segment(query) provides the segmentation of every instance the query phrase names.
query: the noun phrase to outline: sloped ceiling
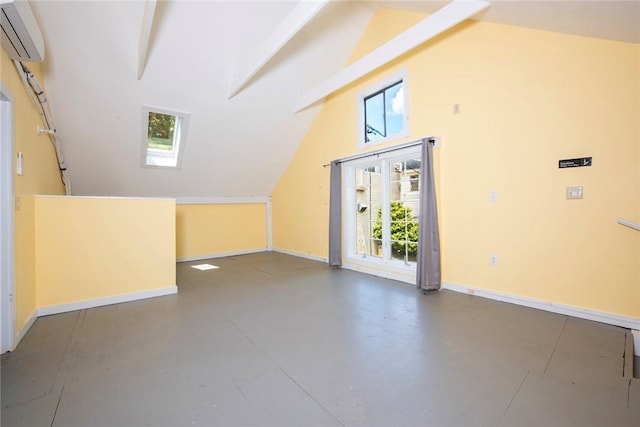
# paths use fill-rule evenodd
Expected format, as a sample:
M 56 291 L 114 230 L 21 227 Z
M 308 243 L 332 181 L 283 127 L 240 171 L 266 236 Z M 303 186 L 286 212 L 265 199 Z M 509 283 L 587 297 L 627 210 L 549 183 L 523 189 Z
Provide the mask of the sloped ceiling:
M 47 52 L 43 70 L 46 88 L 72 180 L 73 195 L 232 197 L 236 196 L 265 196 L 271 193 L 317 113 L 317 107 L 292 115 L 293 100 L 306 88 L 322 80 L 344 64 L 372 14 L 371 7 L 340 2 L 330 4 L 268 63 L 243 91 L 229 100 L 231 77 L 241 54 L 267 37 L 294 7 L 295 2 L 197 2 L 171 1 L 158 3 L 146 67 L 141 80 L 137 79 L 138 50 L 144 2 L 92 1 L 36 1 L 31 3 L 45 38 Z M 190 124 L 179 171 L 141 168 L 142 105 L 191 113 Z
M 567 0 L 497 0 L 491 1 L 492 6 L 474 17 L 475 20 L 498 23 L 555 32 L 634 43 L 640 43 L 640 0 Z M 393 8 L 417 12 L 432 13 L 449 2 L 446 1 L 384 0 L 376 2 L 380 7 Z
M 412 1 L 332 1 L 263 68 L 237 96 L 228 99 L 233 72 L 237 72 L 246 52 L 270 35 L 295 6 L 293 1 L 158 1 L 143 77 L 137 80 L 138 52 L 144 5 L 144 1 L 57 1 L 31 0 L 31 4 L 44 36 L 47 50 L 42 70 L 59 137 L 62 141 L 75 195 L 212 197 L 267 196 L 271 193 L 317 113 L 318 105 L 293 115 L 292 107 L 297 96 L 341 70 L 377 6 L 432 13 L 446 2 Z M 477 19 L 638 43 L 640 39 L 640 2 L 616 2 L 498 1 Z M 181 167 L 178 171 L 141 168 L 142 105 L 191 113 L 191 119 Z

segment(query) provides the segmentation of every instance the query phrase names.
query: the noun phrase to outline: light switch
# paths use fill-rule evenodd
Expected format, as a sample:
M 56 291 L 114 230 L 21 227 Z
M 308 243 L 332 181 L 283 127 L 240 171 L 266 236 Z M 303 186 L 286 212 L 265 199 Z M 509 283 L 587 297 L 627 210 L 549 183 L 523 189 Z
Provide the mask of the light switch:
M 572 187 L 567 187 L 566 190 L 566 199 L 582 199 L 583 197 L 583 187 L 581 186 L 576 186 Z
M 493 191 L 491 191 L 489 195 L 489 201 L 492 202 L 496 202 L 497 200 L 497 192 Z
M 23 154 L 22 152 L 18 152 L 17 157 L 16 172 L 18 176 L 21 176 L 23 173 Z

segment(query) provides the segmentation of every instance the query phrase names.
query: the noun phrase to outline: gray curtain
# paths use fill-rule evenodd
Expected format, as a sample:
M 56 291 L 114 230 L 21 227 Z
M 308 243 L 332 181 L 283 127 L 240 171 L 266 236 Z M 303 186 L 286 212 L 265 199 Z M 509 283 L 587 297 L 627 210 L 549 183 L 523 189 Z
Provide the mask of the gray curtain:
M 418 288 L 424 290 L 438 290 L 441 286 L 441 274 L 440 245 L 435 188 L 433 174 L 433 145 L 429 139 L 423 139 L 422 146 L 422 172 L 420 176 L 420 196 L 419 231 L 417 261 L 417 273 L 416 284 Z
M 341 163 L 337 161 L 332 161 L 330 175 L 330 195 L 329 218 L 329 265 L 338 267 L 342 265 L 342 237 L 341 208 Z

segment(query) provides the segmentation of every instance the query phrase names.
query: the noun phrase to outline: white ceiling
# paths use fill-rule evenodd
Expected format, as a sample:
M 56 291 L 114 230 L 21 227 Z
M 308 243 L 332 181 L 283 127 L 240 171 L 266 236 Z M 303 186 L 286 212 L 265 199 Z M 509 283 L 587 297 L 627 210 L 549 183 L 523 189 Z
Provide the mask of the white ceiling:
M 492 6 L 473 18 L 477 20 L 498 23 L 556 32 L 635 43 L 640 43 L 640 1 L 636 0 L 617 1 L 613 0 L 571 0 L 567 1 L 551 0 L 499 0 L 491 1 Z M 446 1 L 420 1 L 385 0 L 376 2 L 382 7 L 386 7 L 425 13 L 432 13 L 447 3 Z
M 269 36 L 296 4 L 290 1 L 158 1 L 145 71 L 141 80 L 137 79 L 138 51 L 144 5 L 142 1 L 81 1 L 31 0 L 32 7 L 43 32 L 47 51 L 43 68 L 45 84 L 71 176 L 74 195 L 220 197 L 270 195 L 320 108 L 314 107 L 293 115 L 292 107 L 298 95 L 323 81 L 342 68 L 377 7 L 391 7 L 430 13 L 446 2 L 334 1 L 327 6 L 271 60 L 237 96 L 228 100 L 232 74 L 237 71 L 247 52 Z M 613 1 L 594 2 L 498 1 L 478 19 L 549 30 L 640 43 L 640 1 L 617 2 Z M 190 127 L 180 171 L 140 168 L 142 104 L 191 113 Z

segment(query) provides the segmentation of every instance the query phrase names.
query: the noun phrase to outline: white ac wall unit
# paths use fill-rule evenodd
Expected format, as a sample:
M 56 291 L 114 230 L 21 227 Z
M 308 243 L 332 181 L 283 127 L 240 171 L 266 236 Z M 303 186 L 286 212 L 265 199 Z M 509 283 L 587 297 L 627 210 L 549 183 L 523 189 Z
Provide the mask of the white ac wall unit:
M 0 24 L 2 32 L 0 34 L 2 47 L 10 58 L 27 62 L 40 62 L 44 60 L 44 41 L 37 22 L 27 1 L 25 0 L 0 0 Z

